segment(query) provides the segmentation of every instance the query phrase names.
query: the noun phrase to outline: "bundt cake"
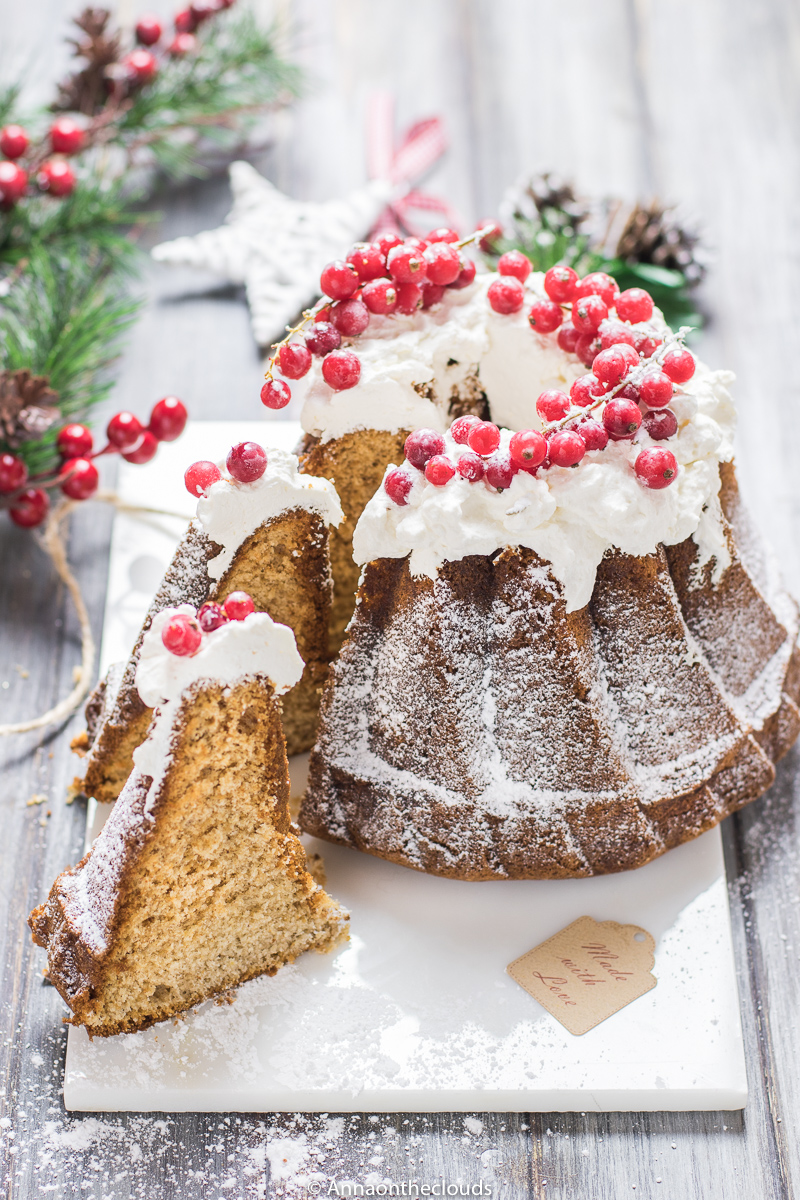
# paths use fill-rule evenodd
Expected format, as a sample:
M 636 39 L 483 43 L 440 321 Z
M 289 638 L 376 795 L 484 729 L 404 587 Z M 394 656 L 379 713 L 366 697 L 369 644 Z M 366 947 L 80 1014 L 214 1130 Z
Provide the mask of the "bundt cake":
M 253 443 L 244 443 L 251 458 L 241 466 L 233 453 L 246 454 L 239 446 L 228 456 L 229 472 L 225 478 L 213 463 L 195 464 L 189 478 L 194 496 L 200 494 L 196 513 L 154 598 L 129 661 L 122 669 L 115 667 L 101 683 L 87 705 L 87 731 L 72 743 L 79 754 L 88 751 L 85 777 L 76 779 L 74 787 L 101 802 L 114 801 L 131 772 L 133 749 L 143 741 L 152 715 L 134 683 L 142 640 L 157 613 L 176 604 L 212 605 L 199 619 L 213 622 L 220 603 L 233 592 L 247 591 L 257 608 L 293 629 L 305 666 L 302 677 L 282 699 L 283 727 L 289 755 L 307 751 L 314 742 L 321 692 L 329 660 L 327 629 L 331 604 L 332 585 L 328 549 L 328 526 L 342 521 L 341 509 L 333 486 L 326 480 L 300 474 L 296 457 L 275 448 L 266 454 Z
M 303 667 L 291 629 L 254 610 L 251 599 L 239 596 L 237 617 L 203 633 L 190 604 L 156 613 L 141 642 L 135 677 L 142 702 L 153 716 L 146 739 L 133 752 L 135 767 L 99 837 L 81 863 L 57 877 L 48 899 L 29 918 L 35 941 L 48 950 L 49 976 L 72 1011 L 71 1024 L 82 1024 L 93 1037 L 133 1031 L 170 1018 L 259 974 L 272 973 L 307 949 L 328 950 L 346 936 L 347 915 L 309 876 L 302 847 L 288 818 L 289 776 L 277 698 L 300 680 Z

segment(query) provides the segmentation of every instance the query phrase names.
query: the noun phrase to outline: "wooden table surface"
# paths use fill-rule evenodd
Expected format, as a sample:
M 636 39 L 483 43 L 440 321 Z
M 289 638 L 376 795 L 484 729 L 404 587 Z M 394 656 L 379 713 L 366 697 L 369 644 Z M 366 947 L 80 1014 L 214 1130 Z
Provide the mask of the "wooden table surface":
M 255 160 L 267 176 L 295 197 L 326 200 L 364 181 L 364 116 L 371 88 L 393 88 L 401 125 L 434 112 L 446 117 L 452 148 L 428 184 L 447 195 L 468 222 L 494 211 L 504 188 L 525 170 L 556 169 L 590 192 L 679 199 L 700 218 L 716 258 L 703 297 L 712 316 L 701 351 L 710 364 L 735 369 L 740 417 L 738 460 L 744 495 L 778 548 L 793 590 L 800 595 L 796 542 L 800 512 L 797 452 L 800 376 L 790 364 L 800 348 L 800 223 L 799 219 L 800 9 L 788 0 L 571 0 L 324 0 L 286 0 L 278 6 L 295 55 L 312 73 L 307 98 L 275 122 L 275 142 Z M 467 1126 L 461 1115 L 348 1117 L 319 1152 L 325 1178 L 363 1180 L 371 1170 L 396 1181 L 485 1183 L 494 1195 L 556 1197 L 790 1197 L 800 1185 L 800 1045 L 796 1022 L 800 966 L 800 869 L 798 865 L 798 755 L 791 753 L 768 796 L 725 823 L 724 833 L 750 1092 L 744 1113 L 483 1115 Z M 32 945 L 24 920 L 60 870 L 80 856 L 85 810 L 63 802 L 74 769 L 67 743 L 82 721 L 77 717 L 65 728 L 2 742 L 0 873 L 2 992 L 0 996 L 0 1174 L 9 1196 L 216 1198 L 284 1195 L 285 1184 L 270 1177 L 264 1146 L 290 1134 L 320 1148 L 319 1119 L 213 1115 L 68 1117 L 59 1096 L 66 1040 L 62 1001 L 41 979 L 44 955 Z M 196 417 L 246 417 L 258 410 L 259 364 L 241 294 L 212 278 L 148 265 L 144 276 L 149 308 L 130 339 L 112 404 L 142 413 L 167 391 L 183 396 Z M 79 653 L 75 616 L 34 537 L 2 520 L 0 524 L 0 722 L 39 713 L 68 692 Z M 72 0 L 1 1 L 4 61 L 38 52 L 29 70 L 33 92 L 42 99 L 65 59 L 59 43 Z M 104 505 L 90 503 L 74 517 L 69 551 L 100 633 L 111 517 Z M 160 196 L 163 221 L 152 240 L 215 226 L 228 211 L 228 184 L 223 176 Z M 117 7 L 127 20 L 139 10 L 128 0 Z

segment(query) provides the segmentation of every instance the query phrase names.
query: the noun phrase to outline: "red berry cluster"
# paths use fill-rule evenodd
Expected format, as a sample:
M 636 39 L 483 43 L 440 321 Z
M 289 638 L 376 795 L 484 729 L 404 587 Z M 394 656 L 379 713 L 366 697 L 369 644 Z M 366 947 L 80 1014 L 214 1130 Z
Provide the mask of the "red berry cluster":
M 255 611 L 255 605 L 251 597 L 244 591 L 236 591 L 229 594 L 221 605 L 215 602 L 205 602 L 198 611 L 196 618 L 184 613 L 175 614 L 162 630 L 162 642 L 166 649 L 176 656 L 186 657 L 195 655 L 201 648 L 203 636 L 232 621 L 242 621 Z
M 8 509 L 12 521 L 23 528 L 35 527 L 43 522 L 49 509 L 48 490 L 58 487 L 63 494 L 74 500 L 86 500 L 96 492 L 99 484 L 99 474 L 94 460 L 106 453 L 120 453 L 127 462 L 142 464 L 154 458 L 159 442 L 176 440 L 184 430 L 188 415 L 184 404 L 176 397 L 168 396 L 156 403 L 151 412 L 148 424 L 145 428 L 135 415 L 125 411 L 115 414 L 106 426 L 107 445 L 95 452 L 93 435 L 87 426 L 77 423 L 67 424 L 58 433 L 56 444 L 62 463 L 55 475 L 47 473 L 29 478 L 27 466 L 23 459 L 10 453 L 0 454 L 0 505 Z
M 247 441 L 233 446 L 229 452 L 226 461 L 226 466 L 231 478 L 240 483 L 253 483 L 264 475 L 268 463 L 266 451 L 258 443 Z M 184 475 L 185 485 L 190 494 L 196 498 L 204 494 L 215 483 L 222 479 L 222 473 L 216 464 L 208 460 L 199 460 L 188 467 Z

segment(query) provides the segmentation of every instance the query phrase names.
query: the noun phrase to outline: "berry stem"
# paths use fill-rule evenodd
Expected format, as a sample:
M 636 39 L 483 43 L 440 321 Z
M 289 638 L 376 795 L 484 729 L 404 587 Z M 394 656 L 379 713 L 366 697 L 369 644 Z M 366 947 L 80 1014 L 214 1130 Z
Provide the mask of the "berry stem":
M 279 342 L 272 344 L 271 348 L 273 352 L 270 356 L 264 378 L 267 382 L 272 380 L 275 367 L 281 348 L 289 343 L 294 335 L 302 331 L 314 318 L 321 309 L 331 304 L 331 298 L 323 295 L 313 307 L 304 311 L 298 323 L 292 327 L 286 326 L 287 333 Z

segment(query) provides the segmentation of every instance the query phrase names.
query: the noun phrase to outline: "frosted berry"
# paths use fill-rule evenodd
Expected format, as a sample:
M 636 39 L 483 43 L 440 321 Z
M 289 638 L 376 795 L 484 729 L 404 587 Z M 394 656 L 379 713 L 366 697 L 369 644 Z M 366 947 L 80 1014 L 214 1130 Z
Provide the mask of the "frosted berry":
M 411 315 L 422 307 L 423 301 L 423 293 L 422 288 L 419 284 L 411 283 L 401 283 L 397 285 L 397 311 L 404 315 Z
M 37 177 L 37 182 L 43 190 L 56 197 L 65 197 L 71 194 L 76 184 L 76 176 L 68 163 L 61 159 L 51 159 L 44 163 Z
M 360 361 L 355 354 L 347 350 L 336 350 L 324 358 L 322 364 L 322 375 L 330 387 L 337 391 L 342 391 L 352 388 L 359 382 L 361 371 Z
M 570 390 L 570 398 L 573 404 L 580 407 L 587 407 L 593 404 L 606 393 L 606 388 L 594 374 L 587 374 L 574 381 Z
M 399 506 L 405 506 L 408 502 L 408 496 L 413 486 L 413 479 L 409 473 L 401 469 L 392 469 L 384 479 L 384 490 L 392 501 Z
M 361 297 L 362 302 L 371 313 L 383 315 L 391 314 L 397 308 L 398 298 L 398 287 L 393 281 L 385 279 L 376 279 L 367 283 L 362 290 Z
M 446 455 L 438 454 L 430 458 L 425 465 L 424 472 L 426 480 L 433 485 L 439 487 L 446 485 L 455 476 L 455 467 L 450 459 Z
M 216 464 L 207 460 L 201 460 L 192 464 L 185 472 L 184 477 L 185 486 L 191 495 L 195 497 L 203 495 L 211 486 L 222 478 L 221 473 Z
M 549 440 L 549 455 L 551 464 L 564 467 L 570 467 L 579 463 L 586 453 L 586 443 L 576 430 L 564 429 L 553 434 Z
M 625 344 L 636 348 L 636 332 L 626 325 L 619 321 L 608 319 L 602 322 L 598 331 L 601 341 L 601 349 L 607 349 L 614 345 Z
M 314 323 L 305 335 L 305 343 L 313 355 L 324 356 L 341 346 L 341 335 L 334 325 L 328 321 L 319 321 Z
M 549 298 L 553 301 L 560 304 L 571 302 L 574 298 L 576 285 L 579 277 L 573 269 L 567 266 L 558 265 L 549 269 L 544 276 L 544 289 Z
M 600 352 L 602 348 L 602 343 L 598 333 L 585 333 L 579 335 L 575 347 L 575 353 L 584 365 L 591 368 L 595 358 Z
M 392 277 L 399 283 L 420 283 L 426 279 L 426 265 L 423 255 L 416 246 L 405 244 L 390 249 L 387 258 L 387 267 Z
M 143 465 L 152 459 L 157 452 L 159 443 L 157 438 L 148 430 L 144 430 L 141 439 L 131 450 L 123 452 L 122 456 L 127 462 L 138 465 Z
M 45 520 L 49 507 L 49 497 L 43 489 L 33 488 L 23 492 L 9 509 L 9 515 L 12 521 L 17 525 L 24 528 L 32 528 L 39 525 Z
M 133 51 L 124 57 L 122 61 L 132 82 L 138 85 L 143 85 L 151 81 L 158 72 L 158 61 L 150 50 L 142 48 Z
M 587 451 L 604 450 L 608 443 L 609 436 L 604 426 L 599 422 L 592 420 L 586 420 L 577 425 L 575 430 L 583 440 Z
M 485 253 L 491 253 L 495 250 L 497 243 L 503 238 L 503 232 L 502 227 L 496 219 L 490 217 L 482 220 L 479 224 L 478 229 L 481 235 L 478 242 L 480 249 Z
M 442 243 L 455 243 L 460 240 L 458 232 L 449 227 L 438 227 L 425 235 L 425 239 L 429 244 Z
M 246 441 L 233 446 L 229 452 L 226 461 L 226 466 L 231 477 L 241 483 L 250 483 L 256 481 L 264 475 L 267 465 L 267 455 L 263 447 L 253 441 Z
M 168 47 L 169 54 L 174 57 L 179 57 L 194 52 L 197 45 L 197 41 L 194 35 L 189 32 L 178 32 L 171 41 Z
M 427 310 L 442 302 L 446 289 L 444 285 L 427 283 L 422 285 L 422 309 Z
M 567 414 L 571 406 L 569 397 L 562 391 L 555 389 L 550 389 L 541 393 L 536 402 L 536 410 L 542 420 L 549 423 L 564 418 Z
M 458 458 L 456 469 L 460 476 L 470 482 L 477 482 L 484 478 L 486 470 L 486 466 L 483 459 L 477 454 L 471 451 L 467 451 Z
M 110 444 L 120 451 L 129 451 L 139 442 L 144 431 L 142 424 L 134 414 L 123 410 L 112 417 L 107 426 L 106 435 Z
M 418 254 L 423 255 L 429 244 L 424 238 L 413 236 L 409 236 L 404 239 L 403 244 L 407 248 L 415 250 Z
M 373 243 L 357 243 L 346 257 L 347 263 L 351 265 L 356 272 L 360 281 L 366 282 L 380 278 L 385 272 L 385 256 L 380 247 Z
M 445 451 L 445 442 L 443 436 L 435 430 L 424 428 L 420 428 L 407 436 L 404 446 L 405 458 L 414 466 L 422 470 L 431 457 L 438 455 L 443 455 Z
M 28 475 L 28 468 L 23 460 L 9 453 L 2 453 L 0 457 L 0 493 L 5 494 L 11 493 L 21 487 L 26 483 Z
M 273 378 L 266 381 L 262 387 L 260 393 L 261 402 L 268 408 L 274 410 L 279 410 L 287 406 L 291 399 L 291 390 L 285 382 Z
M 428 282 L 437 285 L 447 285 L 456 281 L 462 268 L 461 258 L 458 250 L 452 245 L 445 241 L 441 241 L 429 246 L 424 253 Z
M 189 657 L 197 653 L 202 643 L 202 632 L 197 621 L 186 613 L 178 613 L 173 616 L 162 629 L 162 643 L 169 652 L 180 657 Z
M 657 410 L 646 412 L 642 420 L 642 425 L 650 437 L 655 441 L 665 440 L 675 435 L 678 428 L 678 423 L 674 412 L 666 407 Z
M 374 238 L 374 243 L 378 248 L 385 259 L 393 248 L 403 244 L 402 237 L 394 233 L 389 232 Z
M 0 151 L 9 159 L 15 160 L 22 156 L 28 148 L 29 142 L 28 133 L 20 126 L 13 123 L 4 127 L 0 132 Z
M 648 321 L 653 314 L 654 306 L 652 298 L 646 290 L 635 287 L 620 292 L 615 301 L 615 306 L 618 317 L 623 321 L 634 323 Z
M 486 463 L 485 481 L 499 490 L 504 490 L 510 486 L 514 475 L 518 473 L 519 467 L 512 459 L 509 453 L 505 451 L 492 455 Z
M 177 34 L 194 34 L 198 23 L 196 17 L 189 7 L 176 13 L 174 20 L 174 27 Z
M 609 347 L 597 354 L 592 363 L 592 371 L 602 382 L 611 387 L 620 382 L 631 369 L 639 364 L 639 358 L 637 352 L 630 346 L 624 343 Z
M 24 196 L 28 183 L 28 173 L 14 162 L 0 162 L 0 197 L 8 205 L 14 204 Z
M 577 282 L 574 295 L 575 299 L 588 297 L 590 295 L 597 295 L 601 297 L 607 307 L 610 308 L 614 305 L 616 296 L 620 293 L 616 280 L 605 272 L 592 272 Z
M 176 440 L 184 431 L 188 418 L 188 413 L 185 406 L 179 398 L 172 396 L 166 396 L 157 402 L 152 409 L 148 425 L 148 429 L 158 441 L 169 442 Z
M 343 260 L 334 260 L 326 265 L 323 269 L 320 278 L 320 289 L 326 295 L 335 300 L 349 299 L 355 292 L 359 285 L 359 277 L 357 271 L 350 263 Z
M 251 597 L 245 591 L 234 591 L 229 594 L 223 603 L 223 608 L 226 615 L 230 620 L 241 621 L 245 620 L 247 616 L 255 612 L 255 605 Z
M 695 373 L 695 361 L 691 352 L 685 349 L 674 349 L 667 352 L 661 364 L 662 370 L 674 383 L 681 384 L 687 382 Z
M 541 464 L 547 453 L 547 442 L 542 434 L 534 430 L 523 430 L 512 435 L 509 445 L 509 451 L 512 459 L 520 468 L 531 469 Z
M 676 477 L 678 469 L 678 465 L 674 456 L 670 451 L 660 448 L 649 448 L 641 451 L 635 460 L 634 469 L 638 480 L 646 487 L 652 489 L 662 489 L 670 485 Z
M 513 277 L 524 283 L 532 271 L 532 264 L 526 255 L 517 250 L 511 250 L 500 256 L 497 265 L 498 274 L 505 277 Z
M 637 389 L 640 397 L 649 408 L 661 408 L 668 404 L 673 399 L 673 382 L 664 372 L 656 368 L 647 371 L 637 385 Z
M 462 289 L 471 285 L 475 279 L 477 270 L 475 262 L 470 259 L 461 259 L 461 268 L 459 274 L 450 287 L 456 289 Z
M 582 336 L 576 327 L 570 323 L 564 323 L 559 329 L 557 335 L 557 343 L 560 349 L 567 353 L 576 353 L 576 348 L 578 340 Z
M 637 404 L 629 399 L 612 399 L 605 406 L 602 419 L 604 426 L 611 440 L 631 440 L 635 435 L 641 423 L 642 417 L 641 412 Z
M 56 444 L 60 455 L 64 458 L 75 458 L 88 456 L 93 448 L 93 439 L 91 431 L 83 424 L 74 423 L 68 425 L 61 429 L 57 437 Z
M 54 121 L 50 128 L 50 142 L 54 152 L 64 154 L 73 154 L 78 152 L 84 147 L 85 135 L 83 128 L 68 116 L 63 116 Z
M 369 324 L 370 315 L 369 311 L 362 301 L 358 299 L 352 299 L 345 301 L 341 301 L 332 307 L 332 322 L 342 335 L 346 337 L 356 337 L 365 331 Z
M 93 461 L 87 458 L 75 458 L 65 461 L 62 465 L 59 477 L 60 486 L 63 493 L 72 499 L 79 500 L 85 500 L 97 490 L 99 483 L 99 473 Z
M 212 17 L 223 7 L 230 7 L 230 4 L 223 4 L 218 0 L 197 0 L 190 4 L 190 9 L 198 25 Z
M 510 314 L 519 311 L 523 306 L 525 295 L 523 286 L 518 279 L 512 276 L 498 278 L 488 287 L 487 296 L 492 309 L 496 312 L 502 314 Z
M 457 444 L 467 445 L 470 430 L 476 425 L 480 423 L 480 418 L 472 414 L 466 414 L 453 421 L 450 428 L 450 435 Z
M 219 604 L 209 601 L 202 605 L 197 614 L 197 620 L 202 632 L 209 633 L 227 623 L 230 619 L 224 610 Z
M 472 427 L 468 435 L 467 443 L 472 450 L 483 456 L 491 455 L 500 444 L 500 430 L 494 423 L 484 421 L 480 421 Z
M 641 330 L 632 330 L 634 341 L 634 345 L 641 357 L 646 358 L 651 357 L 662 343 L 662 339 L 651 333 L 647 333 Z
M 135 27 L 135 33 L 137 41 L 144 46 L 150 46 L 156 44 L 162 36 L 163 29 L 161 24 L 157 17 L 147 14 L 138 20 Z
M 573 303 L 572 312 L 572 323 L 580 333 L 594 333 L 598 330 L 600 325 L 608 316 L 608 307 L 601 296 L 593 293 L 576 299 Z
M 559 305 L 553 301 L 540 299 L 534 302 L 528 314 L 528 320 L 532 328 L 537 332 L 543 334 L 551 333 L 560 327 L 563 321 L 563 314 Z

